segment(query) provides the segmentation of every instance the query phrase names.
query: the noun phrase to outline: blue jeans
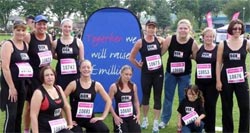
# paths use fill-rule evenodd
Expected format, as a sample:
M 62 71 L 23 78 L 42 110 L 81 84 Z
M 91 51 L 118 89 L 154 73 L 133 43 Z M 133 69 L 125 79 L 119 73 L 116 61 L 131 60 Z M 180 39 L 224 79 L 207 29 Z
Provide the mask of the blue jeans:
M 204 122 L 201 121 L 200 126 L 196 126 L 194 122 L 190 124 L 183 126 L 181 132 L 184 133 L 189 133 L 193 132 L 202 133 L 202 131 L 204 127 Z
M 177 76 L 179 77 L 169 74 L 171 73 L 166 72 L 165 79 L 165 92 L 164 90 L 165 95 L 163 104 L 163 108 L 161 118 L 162 122 L 167 123 L 168 123 L 171 117 L 172 112 L 172 108 L 173 100 L 175 92 L 176 85 L 178 84 L 178 88 L 179 104 L 185 97 L 185 88 L 187 88 L 190 84 L 191 80 L 191 76 L 190 74 L 182 76 Z

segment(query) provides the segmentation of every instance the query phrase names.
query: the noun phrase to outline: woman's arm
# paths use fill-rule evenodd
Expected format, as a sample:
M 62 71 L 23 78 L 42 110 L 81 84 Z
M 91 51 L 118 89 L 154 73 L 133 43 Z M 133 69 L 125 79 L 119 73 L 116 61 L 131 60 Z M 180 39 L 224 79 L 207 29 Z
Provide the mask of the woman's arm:
M 17 100 L 17 96 L 18 94 L 13 81 L 11 73 L 10 66 L 11 55 L 13 52 L 13 48 L 11 43 L 9 42 L 11 41 L 5 41 L 5 42 L 2 47 L 1 51 L 2 65 L 2 70 L 4 78 L 6 81 L 8 85 L 9 89 L 9 94 L 8 99 L 12 101 L 10 102 L 16 102 Z M 3 88 L 1 89 L 5 89 L 7 88 Z
M 72 118 L 71 113 L 71 108 L 63 91 L 61 87 L 59 85 L 58 87 L 60 90 L 60 92 L 64 102 L 64 106 L 63 109 L 66 115 L 67 125 L 68 123 L 68 127 L 70 130 L 73 126 Z
M 133 88 L 134 90 L 134 103 L 136 111 L 136 117 L 135 115 L 136 122 L 140 124 L 140 106 L 139 101 L 137 87 L 135 83 Z
M 173 36 L 170 36 L 166 37 L 166 38 L 163 42 L 162 46 L 161 51 L 162 56 L 166 53 L 170 45 L 170 44 L 172 37 Z
M 31 121 L 32 133 L 39 133 L 38 120 L 38 116 L 40 109 L 40 108 L 43 98 L 41 91 L 37 89 L 33 94 L 31 101 L 30 108 L 30 117 Z
M 83 61 L 84 59 L 84 46 L 81 40 L 77 38 L 77 43 L 79 50 L 79 57 L 78 58 L 79 62 Z
M 123 120 L 118 116 L 114 110 L 113 106 L 110 107 L 110 111 L 112 115 L 112 116 L 114 119 L 116 125 L 121 125 L 119 124 L 123 123 Z M 117 89 L 115 83 L 113 83 L 110 87 L 109 92 L 109 96 L 112 101 L 114 99 L 114 95 L 117 93 Z
M 216 67 L 216 88 L 218 91 L 222 91 L 222 89 L 221 76 L 220 78 L 221 74 L 222 62 L 223 62 L 222 57 L 224 46 L 223 41 L 219 43 L 217 51 Z
M 107 116 L 110 110 L 111 106 L 112 103 L 110 98 L 108 94 L 106 92 L 102 85 L 98 82 L 96 82 L 95 88 L 96 92 L 100 93 L 100 95 L 101 95 L 103 99 L 106 103 L 104 110 L 102 114 L 102 116 L 97 119 L 92 121 L 92 119 L 90 120 L 94 123 L 98 120 L 104 120 Z
M 65 89 L 64 92 L 66 98 L 73 92 L 75 91 L 76 87 L 76 81 L 74 80 L 70 82 Z
M 57 39 L 53 41 L 52 41 L 51 45 L 52 45 L 51 49 L 52 53 L 54 59 L 57 59 L 57 54 L 55 50 L 57 46 L 58 39 Z
M 131 51 L 130 53 L 129 60 L 130 62 L 136 66 L 136 67 L 141 68 L 143 64 L 142 63 L 141 61 L 137 61 L 136 58 L 136 56 L 142 46 L 142 41 L 140 38 L 134 45 L 134 46 Z

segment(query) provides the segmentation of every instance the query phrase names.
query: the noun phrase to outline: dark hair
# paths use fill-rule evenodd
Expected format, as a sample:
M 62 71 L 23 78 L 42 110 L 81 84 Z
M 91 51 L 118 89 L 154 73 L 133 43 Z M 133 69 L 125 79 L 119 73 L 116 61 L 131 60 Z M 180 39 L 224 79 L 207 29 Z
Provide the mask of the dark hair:
M 26 22 L 29 18 L 30 19 L 34 20 L 34 16 L 30 15 L 26 17 Z
M 39 74 L 40 78 L 39 76 L 41 82 L 44 83 L 44 74 L 45 70 L 49 69 L 52 70 L 53 73 L 55 77 L 55 82 L 57 78 L 56 71 L 50 66 L 45 66 L 41 68 L 43 69 L 40 70 L 40 76 Z
M 197 99 L 201 101 L 203 108 L 204 106 L 204 101 L 205 103 L 204 98 L 202 92 L 198 87 L 197 85 L 189 85 L 185 90 L 185 95 L 188 100 L 187 94 L 188 90 L 191 90 L 192 95 L 193 94 L 197 94 L 198 98 Z
M 231 20 L 231 22 L 229 24 L 227 31 L 228 34 L 233 35 L 233 31 L 234 27 L 236 24 L 240 24 L 242 26 L 241 35 L 245 33 L 245 27 L 243 23 L 240 19 L 234 19 L 236 20 Z
M 121 67 L 123 68 L 120 69 L 120 74 L 124 71 L 128 69 L 129 69 L 133 72 L 132 66 L 131 68 L 129 65 L 125 65 Z M 123 84 L 121 80 L 121 78 L 120 76 L 116 84 L 119 88 L 120 86 L 121 91 L 123 88 Z M 133 90 L 133 82 L 129 81 L 128 84 L 129 89 L 132 90 Z

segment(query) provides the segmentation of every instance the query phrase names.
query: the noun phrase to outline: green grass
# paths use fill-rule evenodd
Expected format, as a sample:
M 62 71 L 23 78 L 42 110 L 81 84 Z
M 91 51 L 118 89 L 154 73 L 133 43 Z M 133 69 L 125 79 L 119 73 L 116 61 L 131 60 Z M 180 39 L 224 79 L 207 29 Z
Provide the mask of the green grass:
M 172 116 L 168 126 L 165 129 L 161 129 L 160 132 L 165 133 L 171 133 L 176 132 L 177 128 L 177 114 L 178 98 L 177 93 L 176 91 L 175 95 L 172 112 Z M 151 95 L 150 102 L 150 108 L 148 116 L 149 120 L 149 125 L 148 129 L 143 129 L 142 132 L 145 133 L 150 133 L 152 132 L 153 116 L 153 108 L 152 110 L 153 102 L 153 95 Z M 235 97 L 234 98 L 234 105 L 233 109 L 234 123 L 235 128 L 234 132 L 238 132 L 239 113 L 238 107 L 237 104 Z M 221 127 L 222 125 L 221 121 L 222 117 L 221 108 L 221 104 L 220 97 L 217 102 L 217 107 L 216 122 L 216 126 L 217 126 Z M 104 121 L 107 125 L 109 127 L 110 131 L 114 131 L 113 130 L 112 116 L 109 114 L 107 118 Z M 0 112 L 0 132 L 4 131 L 3 130 L 4 121 L 5 117 L 5 113 L 4 112 Z M 246 60 L 247 64 L 248 71 L 250 71 L 250 57 L 248 54 L 247 61 Z M 193 63 L 192 83 L 194 83 L 194 79 L 195 65 L 196 67 L 194 60 Z M 0 42 L 5 39 L 9 39 L 11 37 L 7 36 L 0 36 Z M 167 56 L 167 54 L 166 53 L 163 57 L 163 59 L 164 65 L 166 64 Z M 162 93 L 162 100 L 163 102 L 164 94 L 164 93 Z M 55 62 L 56 64 L 55 60 L 52 65 L 55 66 Z M 165 68 L 166 66 L 163 67 Z M 142 115 L 142 110 L 141 113 Z M 141 117 L 142 119 L 142 116 Z

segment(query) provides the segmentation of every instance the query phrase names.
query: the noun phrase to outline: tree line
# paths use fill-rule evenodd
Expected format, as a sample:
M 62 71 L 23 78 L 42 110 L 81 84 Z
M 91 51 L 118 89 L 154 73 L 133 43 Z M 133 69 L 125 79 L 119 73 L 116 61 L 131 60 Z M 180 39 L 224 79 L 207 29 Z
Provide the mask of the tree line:
M 15 10 L 15 15 L 21 16 L 34 15 L 43 14 L 49 17 L 54 17 L 58 18 L 59 23 L 63 18 L 71 16 L 72 14 L 76 14 L 74 19 L 82 19 L 86 20 L 95 10 L 106 7 L 120 7 L 128 9 L 134 13 L 140 21 L 142 11 L 146 13 L 146 18 L 150 19 L 152 15 L 156 18 L 159 28 L 163 29 L 168 26 L 171 26 L 172 30 L 176 28 L 176 22 L 180 19 L 185 18 L 189 19 L 192 23 L 195 30 L 200 29 L 204 26 L 203 22 L 206 14 L 211 11 L 215 17 L 218 13 L 222 12 L 228 17 L 228 21 L 235 12 L 240 12 L 239 18 L 244 20 L 246 23 L 250 17 L 248 14 L 250 13 L 250 0 L 0 0 L 0 27 L 7 29 L 7 23 L 9 20 L 9 18 Z M 172 14 L 176 15 L 175 19 L 170 15 Z

